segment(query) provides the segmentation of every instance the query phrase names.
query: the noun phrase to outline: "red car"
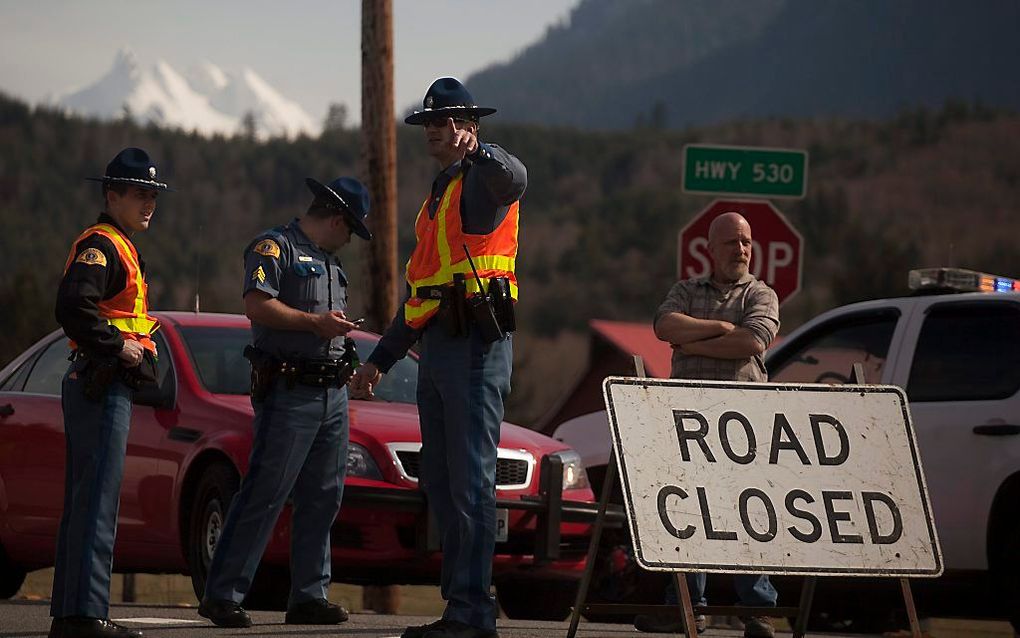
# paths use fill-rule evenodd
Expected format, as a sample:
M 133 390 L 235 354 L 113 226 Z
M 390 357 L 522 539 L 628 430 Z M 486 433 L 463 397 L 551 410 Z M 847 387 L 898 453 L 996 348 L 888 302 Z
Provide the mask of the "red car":
M 163 327 L 155 335 L 159 352 L 160 387 L 136 394 L 127 450 L 114 562 L 117 572 L 189 573 L 199 595 L 226 510 L 246 469 L 252 440 L 248 363 L 241 354 L 250 337 L 250 323 L 243 315 L 166 312 L 156 314 Z M 376 390 L 377 401 L 350 401 L 350 446 L 343 507 L 332 531 L 333 578 L 339 581 L 366 584 L 437 583 L 441 557 L 417 481 L 420 437 L 415 399 L 417 361 L 411 356 L 397 363 Z M 584 565 L 594 498 L 578 455 L 561 443 L 525 428 L 503 423 L 497 465 L 497 494 L 501 524 L 493 570 L 499 601 L 510 617 L 565 618 Z M 0 371 L 0 597 L 14 596 L 28 571 L 52 565 L 63 496 L 65 446 L 60 398 L 61 381 L 67 367 L 68 343 L 59 330 L 45 337 Z M 290 516 L 285 513 L 278 522 L 247 604 L 254 607 L 280 607 L 287 602 Z M 378 336 L 360 331 L 353 335 L 363 355 L 369 353 Z M 562 492 L 557 488 L 562 466 Z

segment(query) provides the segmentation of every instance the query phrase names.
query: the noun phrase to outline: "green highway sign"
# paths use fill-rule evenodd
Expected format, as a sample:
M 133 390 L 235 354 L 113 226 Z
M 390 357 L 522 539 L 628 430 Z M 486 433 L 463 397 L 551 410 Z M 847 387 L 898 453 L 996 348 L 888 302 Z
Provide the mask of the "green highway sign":
M 683 192 L 743 195 L 755 195 L 768 198 L 802 198 L 806 191 L 808 154 L 804 150 L 693 144 L 684 145 Z

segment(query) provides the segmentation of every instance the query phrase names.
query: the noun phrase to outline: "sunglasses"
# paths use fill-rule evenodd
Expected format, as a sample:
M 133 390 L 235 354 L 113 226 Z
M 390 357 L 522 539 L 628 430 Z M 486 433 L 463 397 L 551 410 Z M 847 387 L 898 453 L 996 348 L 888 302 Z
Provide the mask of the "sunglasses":
M 461 118 L 456 118 L 438 116 L 423 120 L 423 126 L 426 127 L 441 128 L 447 126 L 447 120 L 452 119 L 455 125 L 458 126 L 472 122 L 472 120 Z

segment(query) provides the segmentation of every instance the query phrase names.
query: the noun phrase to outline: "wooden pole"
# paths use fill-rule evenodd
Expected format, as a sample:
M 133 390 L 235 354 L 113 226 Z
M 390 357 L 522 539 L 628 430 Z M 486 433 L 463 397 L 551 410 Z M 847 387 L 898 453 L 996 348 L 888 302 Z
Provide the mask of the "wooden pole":
M 371 200 L 369 224 L 374 236 L 369 248 L 369 278 L 367 315 L 368 323 L 367 328 L 382 332 L 396 313 L 398 298 L 396 220 L 396 149 L 393 80 L 393 37 L 391 0 L 362 0 L 362 154 Z
M 369 224 L 374 236 L 369 246 L 367 328 L 383 333 L 396 312 L 398 300 L 396 215 L 397 192 L 396 185 L 396 151 L 393 76 L 393 37 L 391 0 L 362 0 L 362 154 L 371 200 Z M 363 593 L 368 608 L 391 614 L 398 612 L 401 592 L 397 586 L 366 586 Z

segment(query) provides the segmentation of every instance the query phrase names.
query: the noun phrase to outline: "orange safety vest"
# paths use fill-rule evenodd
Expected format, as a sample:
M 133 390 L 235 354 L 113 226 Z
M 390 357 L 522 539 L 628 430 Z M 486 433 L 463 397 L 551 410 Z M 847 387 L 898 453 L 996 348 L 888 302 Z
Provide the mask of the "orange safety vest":
M 518 287 L 515 272 L 515 265 L 518 247 L 519 203 L 515 201 L 510 207 L 504 219 L 493 232 L 483 235 L 463 233 L 460 202 L 463 186 L 463 172 L 451 180 L 445 191 L 435 216 L 431 219 L 428 212 L 429 198 L 425 200 L 418 214 L 415 225 L 417 244 L 406 266 L 406 280 L 410 288 L 410 296 L 405 304 L 405 323 L 416 330 L 423 327 L 439 309 L 439 299 L 420 299 L 416 297 L 417 288 L 424 286 L 440 286 L 452 284 L 454 273 L 464 273 L 468 295 L 480 291 L 463 248 L 467 245 L 479 276 L 483 281 L 495 277 L 507 277 L 510 282 L 511 296 L 515 302 L 518 297 Z
M 110 240 L 116 249 L 120 260 L 126 271 L 125 288 L 112 298 L 99 301 L 98 306 L 100 315 L 121 332 L 124 339 L 134 339 L 156 356 L 156 346 L 150 336 L 160 327 L 158 321 L 148 315 L 147 296 L 147 285 L 140 267 L 136 249 L 127 237 L 111 224 L 97 224 L 88 228 L 75 241 L 64 268 L 65 274 L 75 258 L 78 244 L 83 240 L 94 234 L 99 234 Z M 71 348 L 74 349 L 78 346 L 71 340 Z

